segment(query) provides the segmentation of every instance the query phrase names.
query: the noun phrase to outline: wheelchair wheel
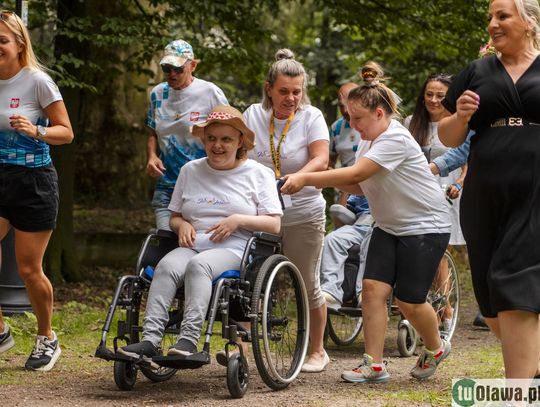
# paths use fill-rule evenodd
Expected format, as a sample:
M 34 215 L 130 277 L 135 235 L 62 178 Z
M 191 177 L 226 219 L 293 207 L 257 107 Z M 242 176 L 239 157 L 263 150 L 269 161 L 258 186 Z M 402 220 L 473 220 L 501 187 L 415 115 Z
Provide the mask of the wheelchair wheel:
M 437 315 L 441 336 L 450 341 L 456 329 L 459 313 L 459 307 L 460 293 L 458 275 L 458 271 L 454 259 L 447 250 L 444 254 L 443 259 L 446 260 L 447 267 L 440 270 L 437 275 L 428 294 L 427 300 L 431 303 Z
M 122 390 L 128 391 L 133 389 L 137 378 L 137 369 L 134 363 L 127 362 L 115 360 L 114 363 L 114 380 L 118 388 Z
M 121 389 L 128 390 L 133 389 L 137 375 L 137 369 L 139 369 L 145 377 L 154 382 L 160 382 L 168 380 L 176 373 L 176 369 L 165 367 L 154 368 L 146 364 L 137 366 L 128 362 L 119 362 L 131 365 L 135 370 L 134 376 L 128 367 L 124 368 L 118 367 L 118 372 L 115 361 L 114 373 L 116 385 Z M 128 332 L 130 343 L 136 343 L 140 341 L 140 335 L 142 328 L 143 317 L 140 312 L 141 306 L 144 302 L 143 298 L 147 296 L 148 292 L 148 287 L 142 288 L 144 283 L 138 282 L 138 286 L 129 287 L 128 295 L 132 299 L 132 306 L 127 308 L 125 318 L 126 331 Z M 182 317 L 183 305 L 179 303 L 177 309 L 169 311 L 169 321 L 166 326 L 160 349 L 165 350 L 175 344 Z M 129 376 L 128 381 L 132 377 L 133 383 L 129 389 L 123 387 L 122 375 Z
M 282 255 L 271 255 L 262 265 L 258 273 L 253 292 L 251 310 L 251 323 L 253 352 L 259 374 L 263 380 L 271 389 L 278 390 L 287 387 L 296 377 L 300 371 L 307 351 L 309 327 L 307 293 L 300 273 L 294 264 Z
M 238 353 L 233 353 L 229 359 L 227 369 L 227 386 L 232 397 L 237 398 L 242 398 L 248 389 L 249 379 L 249 368 L 246 360 Z
M 360 316 L 352 316 L 342 312 L 328 309 L 327 316 L 327 322 L 328 334 L 334 343 L 339 346 L 347 346 L 353 344 L 360 333 L 363 325 L 363 318 Z
M 403 357 L 408 357 L 413 356 L 416 350 L 417 346 L 417 336 L 416 332 L 412 326 L 407 326 L 400 323 L 398 326 L 397 345 L 399 353 Z

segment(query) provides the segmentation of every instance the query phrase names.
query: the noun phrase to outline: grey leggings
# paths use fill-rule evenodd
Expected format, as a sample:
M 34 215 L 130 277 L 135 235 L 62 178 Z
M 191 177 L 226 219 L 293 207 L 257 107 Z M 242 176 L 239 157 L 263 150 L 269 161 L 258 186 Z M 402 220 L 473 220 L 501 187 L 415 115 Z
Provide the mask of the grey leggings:
M 199 253 L 194 250 L 186 248 L 177 248 L 166 255 L 157 265 L 148 296 L 143 328 L 143 340 L 149 341 L 158 346 L 161 341 L 168 318 L 168 311 L 175 297 L 176 291 L 181 285 L 185 283 L 185 294 L 184 317 L 178 339 L 185 338 L 197 346 L 212 294 L 212 280 L 227 270 L 238 270 L 241 262 L 240 257 L 230 250 L 221 248 L 207 250 Z

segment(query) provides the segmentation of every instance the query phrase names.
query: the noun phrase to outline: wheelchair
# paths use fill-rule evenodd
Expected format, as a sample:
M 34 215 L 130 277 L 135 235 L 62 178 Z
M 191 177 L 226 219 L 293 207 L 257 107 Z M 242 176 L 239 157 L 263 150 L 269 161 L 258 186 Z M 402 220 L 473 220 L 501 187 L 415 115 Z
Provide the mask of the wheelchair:
M 307 294 L 300 272 L 281 252 L 280 236 L 256 231 L 248 241 L 242 258 L 240 270 L 228 270 L 214 281 L 212 298 L 209 306 L 203 351 L 189 356 L 165 356 L 167 349 L 176 343 L 183 315 L 183 288 L 178 289 L 175 302 L 169 311 L 169 318 L 160 347 L 160 355 L 153 357 L 151 362 L 123 355 L 117 352 L 118 348 L 127 344 L 139 342 L 142 331 L 143 310 L 153 274 L 153 269 L 162 257 L 179 246 L 177 235 L 168 231 L 161 230 L 152 232 L 146 237 L 138 257 L 135 274 L 120 277 L 102 329 L 101 339 L 95 353 L 96 357 L 113 362 L 114 381 L 120 390 L 130 390 L 134 388 L 139 371 L 151 381 L 158 382 L 166 381 L 175 375 L 178 370 L 199 368 L 210 363 L 210 344 L 215 321 L 222 320 L 221 336 L 227 340 L 225 351 L 228 359 L 227 374 L 227 387 L 232 397 L 240 398 L 247 392 L 249 381 L 249 368 L 241 347 L 237 342 L 237 338 L 252 343 L 253 354 L 258 372 L 267 386 L 274 390 L 284 389 L 295 380 L 300 371 L 307 352 L 309 332 L 309 313 Z M 114 321 L 118 329 L 112 340 L 113 350 L 107 348 L 107 337 Z M 248 331 L 240 326 L 239 321 L 250 321 L 251 327 Z M 229 353 L 229 349 L 237 347 L 239 352 Z
M 355 288 L 356 278 L 359 271 L 359 259 L 360 245 L 355 245 L 349 250 L 349 254 L 345 264 L 343 288 L 344 295 L 342 307 L 336 309 L 327 307 L 327 321 L 326 332 L 335 344 L 339 346 L 347 346 L 353 344 L 362 330 L 363 322 L 361 304 L 358 304 Z M 427 301 L 434 307 L 439 323 L 439 330 L 443 338 L 450 341 L 456 329 L 459 313 L 460 293 L 458 271 L 456 264 L 450 252 L 445 250 L 443 258 L 448 266 L 446 271 L 438 272 L 431 286 L 427 296 Z M 420 338 L 413 326 L 407 320 L 403 318 L 398 308 L 391 295 L 387 305 L 389 316 L 401 316 L 398 326 L 397 343 L 398 350 L 401 356 L 408 357 L 414 354 L 420 342 Z M 451 309 L 451 318 L 446 317 Z

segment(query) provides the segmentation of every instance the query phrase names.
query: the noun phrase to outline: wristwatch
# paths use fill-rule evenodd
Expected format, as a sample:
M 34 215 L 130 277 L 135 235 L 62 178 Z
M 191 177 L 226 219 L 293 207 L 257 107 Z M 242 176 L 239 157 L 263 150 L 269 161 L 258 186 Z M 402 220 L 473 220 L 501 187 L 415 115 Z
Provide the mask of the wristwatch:
M 37 125 L 36 138 L 38 140 L 43 140 L 43 138 L 47 133 L 47 128 L 43 126 L 39 125 Z

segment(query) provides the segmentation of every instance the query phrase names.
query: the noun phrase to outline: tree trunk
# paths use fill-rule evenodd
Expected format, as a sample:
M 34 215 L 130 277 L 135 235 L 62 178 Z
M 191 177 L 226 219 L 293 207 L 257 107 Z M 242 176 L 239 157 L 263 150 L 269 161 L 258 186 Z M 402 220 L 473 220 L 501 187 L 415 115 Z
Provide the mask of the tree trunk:
M 56 229 L 53 233 L 45 255 L 45 271 L 52 282 L 67 281 L 80 281 L 81 277 L 75 253 L 73 226 L 73 205 L 75 166 L 75 151 L 76 141 L 70 145 L 56 146 L 51 147 L 51 153 L 53 161 L 58 173 L 59 183 L 60 203 Z M 62 88 L 61 92 L 67 109 L 76 139 L 79 132 L 80 119 L 79 114 L 79 90 Z M 72 17 L 83 16 L 83 8 L 80 1 L 58 0 L 57 15 L 59 20 L 63 22 Z M 55 40 L 55 56 L 58 57 L 65 53 L 79 54 L 80 43 L 62 36 L 57 36 Z
M 60 196 L 60 203 L 56 229 L 53 233 L 45 255 L 45 262 L 46 272 L 53 283 L 64 280 L 72 282 L 82 280 L 75 252 L 73 226 L 73 205 L 75 169 L 75 144 L 51 147 L 53 161 L 58 173 Z M 78 91 L 73 89 L 62 89 L 62 94 L 70 116 L 75 136 L 79 133 L 78 124 Z

